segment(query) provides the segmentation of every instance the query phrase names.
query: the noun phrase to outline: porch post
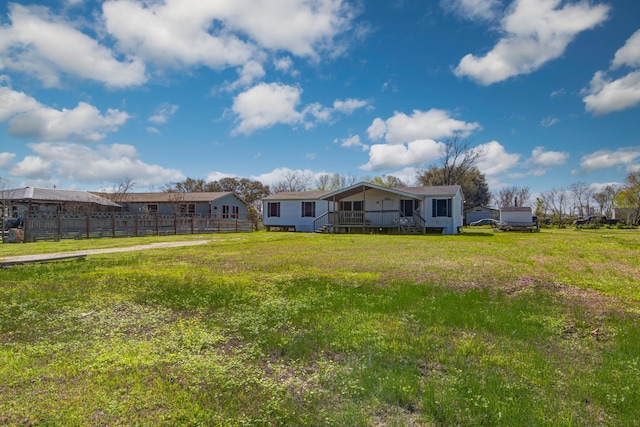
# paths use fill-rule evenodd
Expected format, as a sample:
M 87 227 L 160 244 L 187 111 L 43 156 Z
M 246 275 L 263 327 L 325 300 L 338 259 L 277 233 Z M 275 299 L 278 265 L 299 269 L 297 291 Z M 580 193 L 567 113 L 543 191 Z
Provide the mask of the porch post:
M 366 221 L 366 217 L 365 219 L 367 209 L 366 208 L 366 189 L 365 185 L 362 186 L 363 190 L 363 204 L 362 221 L 363 227 L 362 232 L 364 233 L 365 231 L 364 226 L 365 228 Z

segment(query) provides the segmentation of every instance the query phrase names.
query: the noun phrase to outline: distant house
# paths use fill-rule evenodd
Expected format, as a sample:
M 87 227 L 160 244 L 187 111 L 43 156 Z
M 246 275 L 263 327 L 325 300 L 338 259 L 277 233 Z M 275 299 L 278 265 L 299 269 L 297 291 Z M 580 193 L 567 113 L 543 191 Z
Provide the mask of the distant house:
M 412 234 L 432 232 L 446 234 L 457 234 L 463 223 L 463 198 L 461 186 L 448 186 L 388 188 L 368 183 L 359 183 L 343 189 L 335 191 L 285 192 L 272 195 L 263 199 L 263 222 L 268 231 L 273 228 L 296 231 L 343 233 L 381 233 Z
M 0 202 L 3 208 L 5 217 L 12 218 L 25 217 L 27 213 L 48 213 L 78 211 L 106 211 L 119 209 L 120 205 L 108 199 L 85 191 L 71 190 L 48 189 L 31 187 L 0 191 Z
M 150 192 L 148 193 L 100 194 L 117 202 L 126 211 L 132 213 L 147 213 L 193 215 L 218 216 L 223 219 L 247 219 L 247 204 L 232 192 Z
M 472 208 L 465 211 L 465 219 L 464 224 L 467 225 L 475 221 L 488 218 L 492 219 L 499 220 L 500 215 L 500 211 L 497 209 L 488 208 L 488 207 L 477 206 L 477 207 Z

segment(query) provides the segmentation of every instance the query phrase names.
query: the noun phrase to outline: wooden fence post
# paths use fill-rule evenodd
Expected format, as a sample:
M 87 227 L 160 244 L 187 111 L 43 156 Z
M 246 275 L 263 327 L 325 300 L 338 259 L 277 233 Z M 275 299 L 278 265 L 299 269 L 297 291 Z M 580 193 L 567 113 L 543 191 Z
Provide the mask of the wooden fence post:
M 87 211 L 86 216 L 86 238 L 89 239 L 90 237 L 90 215 Z
M 62 225 L 61 212 L 57 210 L 56 213 L 56 237 L 55 241 L 58 241 L 62 239 Z

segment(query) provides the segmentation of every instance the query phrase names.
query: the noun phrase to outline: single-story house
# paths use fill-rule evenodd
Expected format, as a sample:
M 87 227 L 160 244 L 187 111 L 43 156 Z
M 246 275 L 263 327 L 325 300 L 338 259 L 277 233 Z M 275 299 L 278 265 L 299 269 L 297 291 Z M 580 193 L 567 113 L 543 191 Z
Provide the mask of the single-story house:
M 433 232 L 445 234 L 457 234 L 463 224 L 463 197 L 461 187 L 457 185 L 449 186 L 414 187 L 390 188 L 363 182 L 335 191 L 282 192 L 263 198 L 263 222 L 268 231 L 272 228 L 309 232 L 354 233 L 391 233 L 404 234 Z
M 69 190 L 49 189 L 30 187 L 18 188 L 20 189 L 5 190 L 0 192 L 0 202 L 4 211 L 3 217 L 12 218 L 25 217 L 25 213 L 47 213 L 81 211 L 105 211 L 116 210 L 120 208 L 118 204 L 108 199 L 85 191 L 75 190 Z
M 247 219 L 247 204 L 232 192 L 161 192 L 133 193 L 111 194 L 101 193 L 101 195 L 118 202 L 127 212 L 135 213 L 175 214 L 215 216 L 224 219 Z
M 476 206 L 465 211 L 465 225 L 472 223 L 472 222 L 488 218 L 490 219 L 499 220 L 499 210 L 481 206 Z

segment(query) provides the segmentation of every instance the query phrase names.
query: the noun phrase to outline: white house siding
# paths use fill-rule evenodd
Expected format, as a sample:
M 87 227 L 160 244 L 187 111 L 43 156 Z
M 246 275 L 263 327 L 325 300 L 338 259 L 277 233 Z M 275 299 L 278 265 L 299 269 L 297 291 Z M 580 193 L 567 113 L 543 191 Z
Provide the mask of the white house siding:
M 529 224 L 533 223 L 533 220 L 531 208 L 522 207 L 524 208 L 505 208 L 500 210 L 500 222 L 504 223 L 513 224 Z
M 295 231 L 306 232 L 314 232 L 314 219 L 326 213 L 328 209 L 329 203 L 325 201 L 314 199 L 282 200 L 272 199 L 268 199 L 263 202 L 263 224 L 268 227 L 295 227 Z M 315 202 L 315 217 L 302 217 L 302 202 Z M 269 216 L 269 203 L 280 203 L 280 217 Z
M 462 202 L 462 198 L 459 193 L 454 196 L 442 196 L 428 197 L 423 204 L 423 217 L 426 221 L 426 226 L 429 228 L 442 228 L 442 234 L 457 234 L 459 229 L 463 225 L 462 214 L 463 209 Z M 445 200 L 450 198 L 451 200 L 452 217 L 433 217 L 433 200 Z

